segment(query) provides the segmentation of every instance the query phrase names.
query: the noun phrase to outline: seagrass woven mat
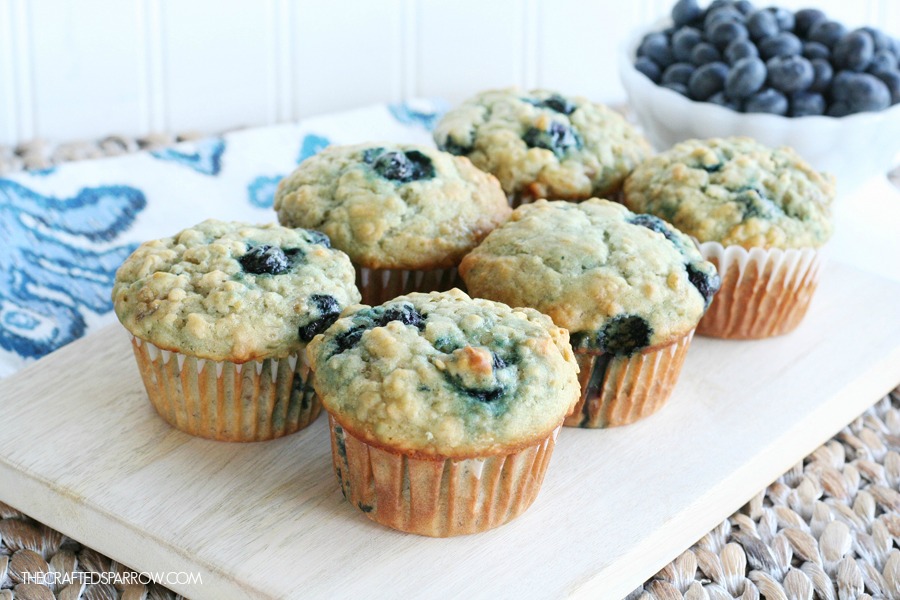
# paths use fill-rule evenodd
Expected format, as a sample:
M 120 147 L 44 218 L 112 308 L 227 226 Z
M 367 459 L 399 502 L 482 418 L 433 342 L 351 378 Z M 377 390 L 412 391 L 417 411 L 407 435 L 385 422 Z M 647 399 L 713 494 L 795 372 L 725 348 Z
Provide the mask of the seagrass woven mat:
M 900 600 L 900 386 L 798 464 L 628 596 L 628 600 L 729 599 L 783 599 L 787 600 L 873 598 Z M 48 577 L 49 585 L 23 582 L 22 573 L 54 573 L 62 575 L 76 573 L 134 573 L 129 569 L 0 502 L 0 600 L 76 600 L 158 600 L 183 598 L 157 583 L 117 585 L 105 582 L 57 585 L 64 577 Z M 113 136 L 97 141 L 55 145 L 37 141 L 15 147 L 0 146 L 0 175 L 25 169 L 45 169 L 61 162 L 122 154 L 141 149 L 152 149 L 201 136 L 194 132 L 177 136 L 154 135 L 139 139 Z M 890 174 L 895 184 L 900 185 L 900 171 Z

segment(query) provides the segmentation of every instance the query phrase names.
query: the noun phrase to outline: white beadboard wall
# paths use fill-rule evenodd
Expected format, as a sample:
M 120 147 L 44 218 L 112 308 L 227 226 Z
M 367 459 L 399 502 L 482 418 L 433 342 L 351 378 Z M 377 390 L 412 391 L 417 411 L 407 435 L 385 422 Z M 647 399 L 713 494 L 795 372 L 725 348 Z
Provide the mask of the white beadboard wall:
M 483 88 L 511 85 L 544 86 L 613 103 L 625 98 L 616 73 L 615 53 L 630 30 L 664 16 L 673 0 L 0 0 L 0 143 L 12 144 L 38 137 L 61 141 L 96 137 L 112 133 L 139 135 L 155 131 L 213 131 L 294 120 L 311 114 L 415 96 L 442 97 L 453 102 Z M 900 34 L 900 3 L 896 0 L 778 0 L 781 5 L 796 8 L 812 4 L 850 25 L 873 24 Z

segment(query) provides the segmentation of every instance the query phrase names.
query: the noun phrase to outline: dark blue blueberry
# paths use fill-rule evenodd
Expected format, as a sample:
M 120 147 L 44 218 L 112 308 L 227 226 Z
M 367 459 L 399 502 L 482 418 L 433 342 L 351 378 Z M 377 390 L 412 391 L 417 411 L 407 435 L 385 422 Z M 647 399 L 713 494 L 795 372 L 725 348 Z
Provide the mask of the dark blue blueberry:
M 661 79 L 661 83 L 677 83 L 687 85 L 689 80 L 695 69 L 694 65 L 687 63 L 675 63 L 669 66 L 664 72 Z
M 863 27 L 860 29 L 872 37 L 874 44 L 875 52 L 885 50 L 893 52 L 893 42 L 890 36 L 880 30 L 873 27 Z
M 686 265 L 686 270 L 690 281 L 702 296 L 704 300 L 705 308 L 708 308 L 715 294 L 719 290 L 721 283 L 721 279 L 717 273 L 709 274 L 700 270 L 692 263 Z
M 557 94 L 554 94 L 539 103 L 539 105 L 549 108 L 561 114 L 569 115 L 577 109 L 576 105 L 567 99 Z
M 248 273 L 260 275 L 277 275 L 285 272 L 290 269 L 291 263 L 283 250 L 279 247 L 262 244 L 264 245 L 251 246 L 239 260 L 244 271 Z
M 784 213 L 761 189 L 748 186 L 739 190 L 739 194 L 735 198 L 736 201 L 743 204 L 744 215 L 743 219 L 754 218 L 769 220 Z
M 874 54 L 874 42 L 869 34 L 860 30 L 856 30 L 842 37 L 835 45 L 833 49 L 832 61 L 835 68 L 857 71 L 864 71 L 872 61 Z
M 334 339 L 335 349 L 333 355 L 337 355 L 356 346 L 359 343 L 364 332 L 371 328 L 360 325 L 356 325 L 347 330 L 336 335 Z
M 662 87 L 666 88 L 685 96 L 689 96 L 688 88 L 686 85 L 678 83 L 663 83 Z
M 664 33 L 658 32 L 654 32 L 646 35 L 643 39 L 637 51 L 637 56 L 645 56 L 653 61 L 663 69 L 674 62 L 674 56 L 667 37 Z
M 833 117 L 841 117 L 846 116 L 852 113 L 851 109 L 847 103 L 842 101 L 831 102 L 826 112 L 827 115 Z
M 716 24 L 729 21 L 743 23 L 745 19 L 744 15 L 738 10 L 732 6 L 728 5 L 714 8 L 712 6 L 708 9 L 704 19 L 704 30 L 708 33 Z
M 764 40 L 759 43 L 760 56 L 765 60 L 778 56 L 786 56 L 799 55 L 802 50 L 802 43 L 797 36 L 789 32 L 781 32 L 775 36 Z
M 724 89 L 726 79 L 729 73 L 728 67 L 725 63 L 719 62 L 714 62 L 698 67 L 691 76 L 688 85 L 688 90 L 691 98 L 702 101 L 707 99 L 714 94 Z
M 804 91 L 794 94 L 790 99 L 789 116 L 794 117 L 821 115 L 825 114 L 826 104 L 825 98 L 821 94 Z
M 681 245 L 673 232 L 665 223 L 662 219 L 653 215 L 645 214 L 635 214 L 628 222 L 633 225 L 643 227 L 655 232 L 662 234 L 668 240 L 680 248 Z
M 438 144 L 440 150 L 444 151 L 457 156 L 465 156 L 469 154 L 473 151 L 473 147 L 469 144 L 460 143 L 453 138 L 448 136 L 444 141 Z M 649 59 L 639 59 L 639 61 L 644 60 L 653 64 Z
M 795 27 L 795 18 L 793 12 L 784 8 L 778 7 L 771 7 L 766 9 L 772 13 L 780 30 L 788 32 L 793 32 Z
M 788 95 L 808 89 L 813 82 L 815 74 L 814 69 L 809 60 L 799 56 L 777 56 L 767 62 L 769 85 L 775 89 L 783 92 Z
M 832 100 L 842 102 L 846 102 L 849 98 L 849 84 L 856 74 L 850 71 L 839 71 L 834 75 L 830 89 Z
M 659 83 L 661 76 L 661 70 L 657 64 L 646 56 L 641 56 L 635 62 L 635 69 L 643 74 L 655 83 Z
M 493 402 L 499 398 L 504 393 L 505 389 L 503 386 L 499 386 L 489 389 L 477 389 L 466 387 L 458 383 L 457 382 L 456 387 L 471 397 L 482 402 L 488 403 Z
M 788 108 L 788 101 L 784 94 L 770 88 L 767 88 L 750 96 L 744 103 L 744 111 L 750 113 L 767 113 L 779 115 L 786 115 Z
M 768 10 L 762 9 L 754 12 L 749 15 L 747 19 L 747 28 L 750 35 L 753 39 L 757 41 L 773 37 L 779 33 L 780 29 L 774 14 Z
M 896 70 L 892 70 L 890 71 L 883 71 L 878 73 L 877 76 L 887 86 L 891 96 L 891 104 L 893 105 L 900 102 L 900 73 Z
M 808 41 L 803 43 L 802 55 L 810 60 L 815 59 L 830 59 L 831 53 L 830 49 L 826 46 L 818 42 L 810 42 Z
M 331 245 L 330 238 L 324 233 L 319 231 L 313 230 L 303 230 L 305 238 L 309 243 L 322 245 L 330 249 Z
M 548 130 L 537 129 L 533 127 L 528 129 L 523 137 L 523 139 L 528 146 L 534 148 L 540 148 L 552 151 L 556 156 L 560 158 L 564 156 L 566 152 L 573 148 L 581 148 L 581 141 L 577 134 L 568 126 L 559 122 L 552 122 Z
M 711 44 L 706 42 L 701 42 L 695 46 L 691 53 L 691 62 L 696 65 L 700 66 L 721 60 L 721 55 L 717 48 Z
M 886 108 L 891 105 L 891 93 L 886 84 L 875 76 L 865 73 L 858 73 L 848 80 L 847 85 L 848 89 L 847 102 L 851 112 L 878 111 Z
M 810 64 L 812 65 L 814 73 L 813 81 L 808 88 L 810 92 L 823 93 L 827 90 L 831 83 L 833 76 L 833 69 L 829 61 L 821 58 L 811 59 Z
M 734 40 L 746 40 L 749 36 L 747 32 L 747 28 L 741 23 L 733 21 L 723 21 L 715 24 L 712 28 L 706 32 L 707 39 L 719 49 L 724 49 Z
M 309 323 L 299 328 L 299 338 L 304 342 L 309 342 L 318 334 L 323 332 L 337 320 L 340 314 L 341 309 L 336 299 L 329 295 L 315 294 L 309 297 L 311 302 L 316 309 L 319 316 Z
M 691 52 L 696 45 L 702 41 L 702 35 L 700 31 L 692 27 L 682 27 L 672 36 L 672 49 L 676 60 L 683 62 L 688 62 L 691 58 Z
M 681 27 L 694 21 L 702 15 L 703 11 L 698 5 L 697 0 L 678 0 L 674 5 L 671 11 L 671 17 L 676 27 Z
M 418 150 L 404 151 L 385 151 L 381 149 L 370 149 L 363 153 L 363 161 L 370 164 L 375 172 L 386 179 L 402 183 L 433 178 L 435 174 L 434 166 L 430 158 Z
M 812 41 L 821 43 L 829 48 L 833 48 L 838 41 L 845 35 L 847 31 L 845 26 L 840 23 L 826 19 L 815 23 L 809 30 L 807 36 L 808 41 Z
M 734 7 L 745 16 L 750 14 L 754 10 L 754 6 L 750 0 L 738 0 L 734 3 Z
M 425 320 L 412 304 L 404 303 L 405 304 L 391 306 L 384 311 L 378 323 L 382 327 L 393 321 L 399 321 L 405 325 L 412 326 L 420 330 L 424 330 L 425 326 Z
M 741 111 L 741 106 L 739 102 L 732 100 L 723 91 L 715 94 L 706 100 L 708 102 L 736 111 Z
M 898 61 L 896 56 L 890 50 L 879 50 L 874 53 L 872 60 L 867 69 L 872 74 L 877 76 L 882 72 L 898 70 Z
M 766 65 L 759 58 L 750 57 L 739 60 L 733 67 L 726 78 L 724 92 L 731 100 L 740 100 L 748 97 L 759 91 L 765 83 L 767 75 Z
M 609 320 L 597 336 L 597 345 L 603 351 L 615 355 L 630 355 L 639 350 L 648 346 L 652 335 L 652 330 L 645 319 L 636 315 L 619 315 Z
M 724 54 L 726 59 L 729 64 L 734 65 L 739 59 L 758 56 L 758 50 L 755 44 L 748 40 L 744 39 L 738 39 L 731 42 L 726 48 Z
M 495 371 L 501 370 L 509 366 L 505 360 L 495 352 L 492 355 L 492 369 Z
M 814 24 L 827 19 L 825 13 L 818 9 L 811 8 L 798 10 L 795 14 L 795 33 L 802 37 L 807 35 Z

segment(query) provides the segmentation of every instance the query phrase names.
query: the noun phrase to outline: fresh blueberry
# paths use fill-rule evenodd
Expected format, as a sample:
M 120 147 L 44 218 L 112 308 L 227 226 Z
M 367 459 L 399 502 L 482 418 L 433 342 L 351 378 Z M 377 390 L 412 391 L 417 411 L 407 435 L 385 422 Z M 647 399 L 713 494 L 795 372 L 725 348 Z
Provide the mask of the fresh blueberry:
M 814 73 L 813 81 L 808 88 L 810 92 L 820 93 L 824 93 L 828 88 L 831 83 L 833 76 L 833 69 L 830 62 L 824 59 L 818 58 L 810 60 Z
M 694 47 L 691 53 L 691 62 L 697 66 L 701 66 L 709 63 L 721 61 L 721 55 L 717 48 L 708 42 L 701 42 Z
M 872 61 L 874 54 L 874 42 L 869 34 L 860 30 L 856 30 L 842 37 L 834 46 L 832 62 L 835 68 L 857 71 L 864 71 Z
M 403 183 L 433 178 L 436 173 L 432 161 L 428 156 L 417 150 L 405 151 L 385 151 L 381 149 L 366 150 L 363 155 L 364 162 L 370 164 L 375 172 L 386 179 Z M 373 150 L 381 150 L 380 153 Z
M 770 10 L 758 10 L 750 14 L 747 19 L 747 28 L 751 37 L 757 41 L 773 37 L 778 34 L 780 30 L 775 15 Z
M 759 43 L 759 49 L 760 55 L 763 59 L 767 60 L 776 56 L 786 56 L 799 55 L 802 50 L 802 43 L 797 36 L 789 32 L 781 32 L 775 36 L 764 40 Z
M 688 86 L 680 83 L 663 83 L 662 87 L 669 89 L 680 94 L 684 96 L 689 96 Z
M 852 113 L 848 103 L 841 101 L 837 101 L 831 103 L 827 109 L 826 114 L 832 117 L 841 117 L 846 116 Z
M 884 109 L 891 105 L 891 92 L 883 81 L 870 74 L 864 73 L 857 73 L 848 82 L 848 93 L 847 102 L 852 112 L 876 111 Z
M 753 12 L 754 8 L 753 3 L 749 0 L 737 0 L 733 5 L 738 11 L 745 16 Z
M 839 71 L 834 75 L 830 89 L 831 96 L 834 101 L 845 102 L 849 99 L 849 84 L 856 74 L 850 71 Z
M 831 49 L 847 32 L 846 27 L 840 23 L 826 19 L 817 22 L 810 27 L 807 36 L 808 41 L 812 41 L 821 43 Z
M 767 76 L 766 65 L 757 57 L 749 57 L 737 61 L 727 76 L 724 90 L 727 97 L 733 100 L 741 100 L 749 97 L 758 92 L 764 86 Z
M 309 323 L 299 328 L 299 338 L 304 342 L 308 343 L 318 334 L 323 332 L 337 320 L 340 314 L 341 309 L 336 299 L 329 295 L 315 294 L 309 297 L 311 302 L 314 305 L 319 316 Z
M 662 76 L 661 82 L 664 84 L 669 83 L 678 83 L 683 85 L 687 85 L 689 80 L 695 69 L 693 65 L 686 63 L 674 63 L 665 70 Z
M 731 21 L 741 23 L 743 23 L 745 19 L 743 14 L 731 5 L 713 8 L 712 6 L 708 9 L 704 21 L 704 28 L 706 32 L 712 31 L 713 26 L 719 23 Z
M 879 50 L 874 53 L 873 58 L 867 69 L 871 73 L 877 75 L 882 72 L 898 70 L 898 61 L 896 56 L 890 50 Z
M 792 32 L 795 27 L 795 18 L 793 13 L 789 10 L 779 7 L 771 7 L 766 9 L 772 13 L 780 30 L 788 32 Z
M 646 35 L 643 39 L 638 49 L 637 56 L 645 56 L 653 61 L 663 69 L 675 61 L 667 36 L 663 33 L 659 32 L 654 32 Z
M 425 326 L 425 320 L 412 304 L 404 303 L 403 304 L 391 306 L 384 311 L 378 323 L 383 326 L 392 321 L 399 321 L 405 325 L 412 326 L 420 330 L 424 330 Z
M 801 9 L 795 13 L 795 33 L 802 37 L 807 35 L 814 24 L 827 19 L 825 13 L 818 9 Z
M 715 294 L 719 290 L 721 283 L 721 279 L 717 273 L 708 274 L 704 271 L 700 270 L 692 263 L 686 265 L 686 270 L 690 281 L 702 296 L 704 300 L 705 308 L 708 308 Z
M 725 63 L 719 62 L 714 62 L 698 67 L 690 77 L 688 84 L 688 90 L 691 98 L 702 101 L 707 99 L 724 88 L 726 79 L 729 73 L 728 67 Z
M 577 109 L 576 105 L 567 99 L 558 94 L 554 94 L 541 102 L 540 105 L 551 109 L 557 112 L 565 115 L 569 115 Z
M 736 111 L 740 111 L 741 107 L 739 102 L 731 100 L 724 91 L 715 94 L 706 100 L 708 102 Z
M 678 0 L 673 7 L 671 13 L 672 19 L 676 27 L 681 27 L 696 20 L 703 14 L 703 10 L 698 5 L 697 0 Z
M 729 44 L 725 50 L 725 57 L 728 63 L 734 65 L 739 59 L 758 56 L 758 50 L 755 44 L 748 40 L 744 39 L 736 39 Z
M 449 136 L 447 138 L 438 144 L 440 150 L 444 151 L 457 156 L 465 156 L 469 154 L 473 151 L 473 147 L 468 144 L 463 144 L 458 142 L 453 138 Z M 656 71 L 658 75 L 659 68 L 649 59 L 643 57 L 639 58 L 635 66 L 640 71 L 641 69 L 638 64 L 642 62 L 649 63 Z
M 309 243 L 322 245 L 328 248 L 332 247 L 331 246 L 330 238 L 324 233 L 316 230 L 310 230 L 306 229 L 308 230 L 303 230 L 305 238 Z
M 545 130 L 532 127 L 527 130 L 522 138 L 529 147 L 549 150 L 560 158 L 566 154 L 571 148 L 581 148 L 581 141 L 577 134 L 569 127 L 565 124 L 553 121 L 550 125 L 549 129 Z
M 289 259 L 281 248 L 274 246 L 263 244 L 262 245 L 252 246 L 239 259 L 240 264 L 245 272 L 258 275 L 279 275 L 289 270 L 291 266 Z
M 860 29 L 872 37 L 874 43 L 874 47 L 876 52 L 884 50 L 892 51 L 892 39 L 887 34 L 880 30 L 873 27 L 864 27 Z
M 822 43 L 816 42 L 810 42 L 808 41 L 803 43 L 802 55 L 810 60 L 815 59 L 830 59 L 831 53 L 830 49 Z
M 805 90 L 813 83 L 815 74 L 814 69 L 809 60 L 799 56 L 777 56 L 767 61 L 768 75 L 768 82 L 771 87 L 788 95 Z
M 702 41 L 702 35 L 700 31 L 692 27 L 685 26 L 677 31 L 672 38 L 672 50 L 677 61 L 686 62 L 690 61 L 691 56 L 691 52 L 696 45 Z
M 659 83 L 661 76 L 661 71 L 658 65 L 646 56 L 643 56 L 636 59 L 635 66 L 636 70 L 642 73 L 655 83 Z M 444 146 L 442 149 L 446 149 Z M 455 153 L 451 151 L 451 153 L 457 154 Z
M 788 100 L 782 93 L 770 88 L 767 88 L 750 96 L 744 104 L 744 111 L 750 113 L 767 113 L 779 115 L 786 115 L 788 108 Z
M 882 71 L 877 74 L 877 77 L 887 86 L 891 96 L 891 104 L 893 105 L 900 102 L 900 73 L 896 70 L 892 70 L 890 71 Z
M 723 49 L 727 47 L 731 41 L 748 39 L 748 35 L 747 28 L 741 23 L 733 21 L 722 21 L 715 24 L 711 29 L 706 32 L 707 39 L 719 49 Z
M 794 117 L 821 115 L 825 113 L 826 105 L 825 99 L 821 94 L 804 91 L 792 95 L 790 101 L 789 116 Z
M 613 355 L 629 355 L 649 345 L 652 331 L 649 325 L 645 319 L 636 315 L 619 315 L 609 320 L 598 334 L 598 346 L 602 350 Z

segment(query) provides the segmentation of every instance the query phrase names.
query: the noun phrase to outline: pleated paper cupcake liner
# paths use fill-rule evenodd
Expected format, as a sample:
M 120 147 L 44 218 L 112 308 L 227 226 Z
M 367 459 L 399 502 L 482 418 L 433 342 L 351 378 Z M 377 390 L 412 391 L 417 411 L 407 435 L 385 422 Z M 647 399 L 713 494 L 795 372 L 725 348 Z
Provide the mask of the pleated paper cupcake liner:
M 144 340 L 133 336 L 132 346 L 144 384 L 151 402 L 161 417 L 177 429 L 196 436 L 223 441 L 248 442 L 267 440 L 287 435 L 305 427 L 316 418 L 322 407 L 312 385 L 312 374 L 304 352 L 281 359 L 268 359 L 243 363 L 215 362 L 161 349 Z
M 539 443 L 508 454 L 466 459 L 437 458 L 428 460 L 390 452 L 365 442 L 353 436 L 329 414 L 334 468 L 345 498 L 370 519 L 393 529 L 433 537 L 446 537 L 480 532 L 505 524 L 525 511 L 536 498 L 542 483 L 560 428 Z
M 362 295 L 362 303 L 376 306 L 402 295 L 414 292 L 446 291 L 456 287 L 464 290 L 464 284 L 459 275 L 456 267 L 432 270 L 374 269 L 356 266 L 356 283 Z
M 760 339 L 789 333 L 799 325 L 806 313 L 817 286 L 823 263 L 823 255 L 819 250 L 811 248 L 785 250 L 757 248 L 749 250 L 739 246 L 724 246 L 717 242 L 705 242 L 699 247 L 705 259 L 716 265 L 722 280 L 721 288 L 697 328 L 698 335 L 732 339 Z
M 693 330 L 688 335 L 668 345 L 643 353 L 637 353 L 630 356 L 621 356 L 575 350 L 575 356 L 578 363 L 582 395 L 572 412 L 563 423 L 567 426 L 590 428 L 603 428 L 627 425 L 657 412 L 668 400 L 676 384 L 693 335 Z

